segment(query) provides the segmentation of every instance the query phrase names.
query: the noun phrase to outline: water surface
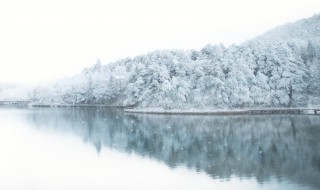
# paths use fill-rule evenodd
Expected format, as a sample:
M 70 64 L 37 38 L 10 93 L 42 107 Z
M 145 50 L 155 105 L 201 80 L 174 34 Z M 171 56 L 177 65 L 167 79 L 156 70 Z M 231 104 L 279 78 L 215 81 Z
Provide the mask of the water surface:
M 215 116 L 152 115 L 139 115 L 125 114 L 121 109 L 91 108 L 24 108 L 0 107 L 0 189 L 99 189 L 253 189 L 320 189 L 320 117 L 299 115 Z

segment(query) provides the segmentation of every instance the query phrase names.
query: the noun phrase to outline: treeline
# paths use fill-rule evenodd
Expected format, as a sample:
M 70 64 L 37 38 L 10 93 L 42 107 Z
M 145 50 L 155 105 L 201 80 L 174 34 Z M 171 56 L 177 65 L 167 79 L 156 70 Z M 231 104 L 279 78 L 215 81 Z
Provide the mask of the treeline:
M 160 107 L 169 108 L 210 107 L 216 108 L 271 107 L 294 107 L 319 105 L 320 98 L 320 38 L 320 16 L 316 16 L 291 24 L 283 26 L 245 43 L 228 47 L 221 45 L 207 45 L 199 51 L 193 50 L 188 51 L 172 50 L 155 51 L 150 53 L 132 58 L 126 58 L 104 66 L 99 62 L 91 68 L 86 69 L 80 74 L 72 78 L 60 81 L 51 86 L 41 87 L 36 88 L 30 96 L 35 103 L 44 104 L 103 104 L 136 107 Z

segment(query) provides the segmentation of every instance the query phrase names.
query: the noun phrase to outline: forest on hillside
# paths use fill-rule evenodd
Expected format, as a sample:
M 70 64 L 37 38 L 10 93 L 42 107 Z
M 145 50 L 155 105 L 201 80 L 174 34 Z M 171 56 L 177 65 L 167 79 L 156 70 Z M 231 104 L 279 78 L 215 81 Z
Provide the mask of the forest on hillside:
M 39 86 L 29 93 L 29 98 L 37 104 L 105 104 L 114 106 L 137 107 L 141 108 L 152 107 L 160 107 L 168 109 L 197 107 L 224 108 L 269 107 L 304 107 L 320 105 L 320 14 L 312 17 L 278 27 L 258 37 L 238 45 L 232 45 L 228 47 L 221 45 L 208 45 L 199 50 L 159 50 L 132 58 L 128 58 L 104 65 L 98 60 L 94 66 L 84 69 L 82 73 L 71 78 L 61 80 L 51 85 Z

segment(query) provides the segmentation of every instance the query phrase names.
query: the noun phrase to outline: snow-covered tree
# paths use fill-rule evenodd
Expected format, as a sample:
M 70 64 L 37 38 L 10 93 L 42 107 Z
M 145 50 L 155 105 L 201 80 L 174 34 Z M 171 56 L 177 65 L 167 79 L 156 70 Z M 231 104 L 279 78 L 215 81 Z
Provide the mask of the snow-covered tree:
M 313 17 L 279 27 L 260 36 L 242 44 L 225 47 L 221 45 L 207 45 L 199 51 L 193 50 L 188 51 L 178 50 L 159 50 L 132 58 L 127 58 L 102 66 L 99 59 L 93 67 L 85 69 L 80 75 L 57 82 L 57 84 L 45 87 L 37 88 L 32 98 L 39 103 L 98 104 L 104 104 L 137 107 L 160 107 L 167 108 L 202 107 L 219 108 L 224 107 L 233 108 L 256 107 L 280 107 L 315 106 L 320 104 L 320 45 L 320 14 Z

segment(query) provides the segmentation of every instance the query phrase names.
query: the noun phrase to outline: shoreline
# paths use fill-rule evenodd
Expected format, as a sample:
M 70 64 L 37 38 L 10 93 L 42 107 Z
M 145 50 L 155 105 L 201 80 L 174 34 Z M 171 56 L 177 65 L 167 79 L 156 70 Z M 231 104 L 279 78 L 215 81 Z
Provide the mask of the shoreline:
M 28 106 L 33 107 L 102 107 L 119 108 L 125 108 L 127 107 L 114 105 L 102 104 L 28 104 Z
M 124 112 L 128 113 L 137 114 L 152 114 L 173 115 L 270 115 L 274 114 L 277 115 L 282 114 L 303 115 L 320 115 L 320 108 L 268 108 L 246 109 L 223 110 L 203 109 L 172 109 L 154 108 L 138 109 L 132 108 L 134 109 L 124 109 Z
M 316 108 L 306 108 L 302 107 L 292 108 L 254 108 L 232 109 L 227 109 L 197 108 L 172 109 L 165 109 L 160 107 L 148 108 L 131 108 L 123 106 L 106 104 L 32 104 L 0 104 L 4 106 L 15 106 L 22 107 L 20 106 L 33 107 L 43 108 L 76 107 L 89 107 L 112 108 L 121 108 L 125 113 L 132 114 L 148 114 L 171 115 L 273 115 L 271 114 L 277 115 L 281 114 L 302 115 L 316 115 L 320 116 L 320 107 Z

